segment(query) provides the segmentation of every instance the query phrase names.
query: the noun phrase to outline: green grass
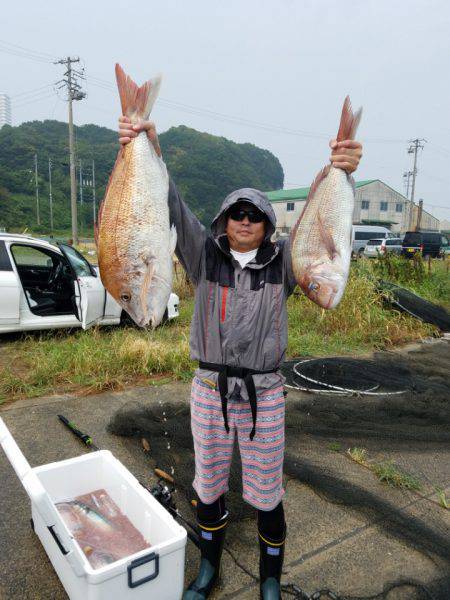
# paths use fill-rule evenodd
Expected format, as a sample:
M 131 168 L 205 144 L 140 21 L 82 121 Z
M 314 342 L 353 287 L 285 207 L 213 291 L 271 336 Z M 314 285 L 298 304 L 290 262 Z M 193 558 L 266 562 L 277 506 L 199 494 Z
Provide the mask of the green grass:
M 446 509 L 450 509 L 450 500 L 448 499 L 447 498 L 445 490 L 442 489 L 436 486 L 435 490 L 437 494 L 439 503 L 441 507 Z
M 120 388 L 141 383 L 189 379 L 195 367 L 189 356 L 189 327 L 194 305 L 191 286 L 186 283 L 183 273 L 178 272 L 175 281 L 175 290 L 180 296 L 180 317 L 154 331 L 120 327 L 94 328 L 87 331 L 52 331 L 24 336 L 17 341 L 4 343 L 0 357 L 0 401 L 58 393 L 77 392 L 85 393 Z M 289 328 L 288 356 L 323 356 L 367 353 L 377 349 L 387 348 L 436 334 L 436 329 L 413 318 L 385 308 L 376 289 L 375 261 L 363 261 L 353 264 L 346 293 L 339 307 L 332 311 L 321 310 L 304 296 L 294 295 L 288 300 Z M 448 274 L 442 261 L 433 261 L 433 270 L 408 286 L 425 297 L 445 304 L 448 282 Z
M 390 461 L 385 461 L 385 462 L 373 464 L 370 468 L 381 482 L 384 482 L 391 486 L 403 489 L 414 490 L 418 491 L 422 489 L 422 485 L 418 478 L 401 470 Z
M 339 442 L 335 441 L 328 444 L 328 449 L 335 452 L 340 452 L 342 448 L 342 444 Z
M 369 462 L 366 449 L 357 447 L 347 449 L 347 455 L 356 463 L 367 468 L 375 474 L 379 481 L 398 488 L 418 491 L 422 489 L 422 485 L 418 478 L 400 469 L 390 461 L 386 460 L 378 463 Z M 445 502 L 445 494 L 444 499 Z
M 366 460 L 367 453 L 366 449 L 362 448 L 355 447 L 353 448 L 348 448 L 347 453 L 353 461 L 364 466 L 368 466 L 367 459 Z

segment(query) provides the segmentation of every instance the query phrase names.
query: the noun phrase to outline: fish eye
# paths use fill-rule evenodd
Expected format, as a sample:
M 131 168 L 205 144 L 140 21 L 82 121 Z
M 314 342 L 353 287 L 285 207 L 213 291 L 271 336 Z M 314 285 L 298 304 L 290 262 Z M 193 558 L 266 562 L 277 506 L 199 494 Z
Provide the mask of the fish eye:
M 122 301 L 127 302 L 129 302 L 131 299 L 131 294 L 127 293 L 123 293 L 120 297 Z
M 316 291 L 320 288 L 320 284 L 319 284 L 316 282 L 312 282 L 308 285 L 308 289 L 312 291 Z

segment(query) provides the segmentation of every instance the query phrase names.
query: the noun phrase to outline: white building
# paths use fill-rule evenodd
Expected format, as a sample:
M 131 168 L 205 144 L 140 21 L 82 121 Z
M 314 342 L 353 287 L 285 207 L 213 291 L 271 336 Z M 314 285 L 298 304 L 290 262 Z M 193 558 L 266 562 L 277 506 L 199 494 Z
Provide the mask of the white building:
M 380 180 L 368 180 L 356 182 L 355 205 L 353 215 L 353 224 L 359 224 L 382 225 L 397 233 L 402 233 L 415 228 L 418 208 L 407 198 Z M 283 233 L 287 234 L 295 224 L 303 209 L 309 191 L 309 187 L 288 190 L 281 190 L 266 192 L 274 209 L 277 220 L 277 234 Z M 421 229 L 439 231 L 439 220 L 423 210 L 421 221 Z
M 443 232 L 450 232 L 450 220 L 449 220 L 445 219 L 447 220 L 442 220 L 440 223 L 440 231 Z
M 9 97 L 7 94 L 0 92 L 0 128 L 2 128 L 4 124 L 10 125 L 12 124 L 11 113 L 11 102 Z

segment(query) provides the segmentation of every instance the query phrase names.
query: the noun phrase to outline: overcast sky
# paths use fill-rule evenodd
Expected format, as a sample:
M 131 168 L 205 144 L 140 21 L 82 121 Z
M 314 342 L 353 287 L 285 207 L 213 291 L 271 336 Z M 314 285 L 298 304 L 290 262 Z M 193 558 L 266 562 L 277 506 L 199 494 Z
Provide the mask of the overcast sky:
M 95 123 L 115 129 L 120 108 L 114 82 L 114 65 L 117 60 L 139 84 L 159 71 L 164 77 L 160 99 L 152 115 L 160 132 L 180 123 L 239 142 L 250 142 L 274 152 L 285 170 L 285 188 L 309 185 L 317 172 L 328 161 L 328 140 L 336 134 L 342 102 L 348 93 L 355 108 L 362 104 L 365 113 L 357 137 L 364 143 L 364 155 L 356 179 L 380 179 L 403 193 L 403 173 L 412 167 L 412 155 L 407 153 L 408 139 L 424 138 L 428 141 L 419 155 L 415 199 L 424 198 L 424 208 L 441 219 L 450 219 L 450 4 L 444 0 L 244 0 L 137 1 L 91 0 L 37 2 L 29 0 L 10 0 L 3 4 L 0 50 L 0 89 L 12 97 L 13 125 L 35 119 L 66 119 L 68 105 L 54 93 L 53 84 L 64 75 L 62 65 L 53 65 L 51 60 L 71 55 L 80 56 L 85 68 L 87 98 L 75 104 L 75 124 Z M 24 53 L 18 46 L 33 51 Z

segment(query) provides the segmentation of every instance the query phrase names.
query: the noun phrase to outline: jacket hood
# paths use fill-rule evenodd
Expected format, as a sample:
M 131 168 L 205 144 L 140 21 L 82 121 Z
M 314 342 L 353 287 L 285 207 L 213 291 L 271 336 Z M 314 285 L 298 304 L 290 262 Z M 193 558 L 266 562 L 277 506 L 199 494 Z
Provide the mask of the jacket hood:
M 225 233 L 226 225 L 226 219 L 225 214 L 229 208 L 240 201 L 245 201 L 251 203 L 258 209 L 265 214 L 268 224 L 266 228 L 265 240 L 269 240 L 275 231 L 276 223 L 276 219 L 275 214 L 266 194 L 256 189 L 250 188 L 241 188 L 230 193 L 224 200 L 218 213 L 212 222 L 211 227 L 211 231 L 215 237 Z

